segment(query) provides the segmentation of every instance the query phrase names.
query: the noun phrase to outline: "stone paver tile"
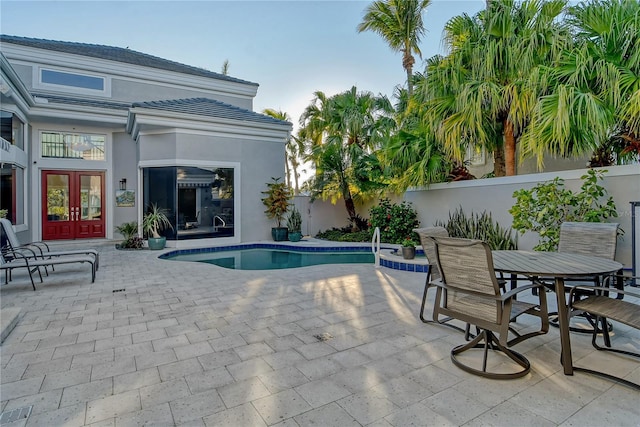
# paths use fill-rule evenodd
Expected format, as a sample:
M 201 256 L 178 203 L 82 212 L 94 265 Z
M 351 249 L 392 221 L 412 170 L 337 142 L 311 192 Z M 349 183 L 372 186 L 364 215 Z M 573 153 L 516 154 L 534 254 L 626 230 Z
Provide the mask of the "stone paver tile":
M 309 381 L 305 375 L 295 368 L 289 367 L 259 375 L 258 376 L 265 386 L 269 389 L 271 393 L 275 393 L 307 383 Z
M 169 403 L 176 424 L 189 423 L 193 421 L 216 413 L 222 410 L 226 409 L 221 399 L 216 390 L 211 390 L 174 400 Z
M 188 386 L 185 380 L 182 378 L 176 380 L 165 382 L 144 387 L 139 389 L 143 409 L 144 409 L 164 403 L 190 395 Z
M 47 349 L 39 350 L 23 353 L 17 353 L 12 355 L 9 361 L 4 367 L 22 366 L 26 366 L 28 364 L 42 362 L 51 360 L 54 350 L 52 347 Z
M 326 377 L 341 370 L 343 368 L 336 362 L 326 358 L 318 358 L 310 361 L 302 362 L 297 364 L 296 367 L 311 380 L 315 380 L 321 378 Z
M 218 388 L 218 392 L 227 408 L 230 408 L 270 395 L 269 391 L 257 377 L 253 377 L 248 379 L 223 386 Z
M 232 365 L 228 365 L 227 368 L 233 377 L 237 380 L 241 380 L 245 379 L 273 371 L 273 369 L 263 360 L 259 358 L 251 359 L 247 361 L 240 362 Z
M 395 411 L 388 415 L 384 418 L 375 423 L 369 424 L 372 426 L 376 425 L 378 422 L 386 426 L 414 426 L 429 425 L 447 427 L 458 427 L 457 423 L 447 417 L 437 413 L 421 403 L 416 403 L 412 405 Z M 519 424 L 506 423 L 505 426 L 514 426 Z M 485 426 L 493 426 L 497 424 L 482 424 Z
M 19 381 L 22 377 L 28 366 L 29 365 L 18 365 L 7 368 L 0 369 L 0 378 L 2 382 L 12 382 Z
M 86 322 L 79 325 L 71 326 L 67 326 L 63 328 L 61 336 L 67 335 L 80 334 L 95 331 L 97 327 L 97 322 Z
M 331 402 L 334 402 L 351 394 L 351 392 L 346 387 L 339 385 L 332 381 L 327 379 L 322 379 L 306 383 L 296 387 L 295 390 L 314 408 L 319 408 Z
M 385 397 L 401 408 L 409 406 L 431 396 L 433 393 L 428 389 L 419 384 L 407 377 L 403 376 L 389 380 L 376 386 L 371 389 L 372 393 L 381 397 Z
M 285 419 L 290 418 L 312 409 L 310 405 L 294 390 L 291 389 L 256 400 L 252 402 L 256 409 L 269 426 Z
M 100 340 L 109 338 L 113 337 L 114 328 L 107 328 L 105 329 L 100 329 L 93 331 L 79 333 L 77 339 L 77 343 L 87 342 Z
M 177 319 L 173 318 L 169 318 L 165 319 L 161 319 L 159 320 L 149 321 L 147 323 L 147 329 L 150 330 L 158 328 L 164 328 L 172 326 L 179 324 L 178 323 Z
M 101 379 L 115 376 L 136 371 L 136 366 L 134 357 L 128 357 L 122 358 L 112 362 L 106 362 L 108 363 L 94 365 L 91 374 L 91 381 L 95 381 Z
M 441 415 L 457 425 L 462 425 L 475 418 L 489 409 L 489 407 L 451 388 L 445 390 L 426 399 L 420 403 L 429 408 L 433 411 Z M 452 409 L 452 402 L 456 402 L 455 409 Z
M 190 374 L 204 371 L 200 362 L 195 358 L 188 359 L 179 361 L 158 366 L 158 368 L 162 381 L 166 381 L 177 378 L 180 378 Z
M 241 362 L 240 358 L 238 356 L 234 351 L 230 349 L 231 350 L 216 351 L 216 352 L 200 356 L 199 355 L 198 359 L 206 371 L 207 370 L 234 364 Z
M 225 385 L 234 382 L 234 379 L 224 367 L 208 370 L 203 372 L 199 372 L 185 376 L 185 379 L 192 393 L 198 393 Z
M 256 343 L 243 346 L 235 347 L 234 350 L 243 361 L 262 356 L 273 353 L 275 351 L 265 343 Z
M 326 427 L 360 427 L 361 425 L 348 413 L 345 410 L 335 403 L 331 403 L 329 404 L 294 417 L 294 420 L 301 426 L 310 426 L 310 425 Z
M 118 335 L 120 336 L 115 336 L 111 338 L 102 339 L 95 342 L 95 351 L 100 351 L 108 349 L 114 349 L 114 348 L 127 346 L 132 344 L 132 340 L 131 335 Z
M 346 368 L 352 368 L 363 365 L 369 362 L 371 359 L 367 356 L 360 352 L 352 348 L 343 350 L 333 354 L 328 358 L 337 362 L 342 366 Z
M 62 393 L 62 389 L 30 395 L 10 400 L 5 407 L 4 410 L 8 411 L 19 408 L 33 405 L 32 414 L 38 414 L 49 411 L 56 410 L 58 407 Z
M 323 342 L 319 342 L 315 343 L 307 344 L 297 347 L 296 350 L 299 352 L 308 360 L 315 359 L 319 357 L 326 356 L 336 352 L 334 348 Z
M 79 354 L 83 354 L 90 353 L 94 351 L 94 342 L 85 342 L 69 345 L 56 347 L 52 358 L 55 359 L 65 357 L 73 356 Z
M 113 349 L 109 349 L 101 351 L 74 355 L 72 362 L 72 370 L 80 366 L 93 365 L 105 363 L 114 361 L 114 353 Z
M 276 338 L 276 335 L 267 328 L 264 328 L 259 330 L 243 333 L 240 334 L 248 344 L 251 344 L 268 341 L 267 340 Z
M 113 377 L 114 385 L 114 394 L 122 393 L 126 391 L 137 389 L 151 385 L 156 384 L 161 382 L 160 376 L 157 368 L 155 367 L 141 370 L 116 376 Z
M 69 345 L 77 343 L 78 334 L 72 334 L 70 335 L 66 335 L 45 339 L 40 340 L 37 346 L 38 349 L 42 349 L 51 348 Z
M 142 323 L 137 324 L 115 327 L 114 330 L 114 336 L 126 335 L 130 335 L 147 331 L 146 324 Z
M 443 369 L 433 365 L 429 365 L 406 374 L 407 377 L 429 390 L 434 394 L 446 389 L 462 381 L 462 379 Z
M 141 324 L 145 326 L 145 332 L 140 332 L 132 334 L 133 343 L 137 343 L 149 341 L 158 340 L 163 338 L 167 338 L 167 334 L 165 329 L 155 329 L 151 331 L 146 331 L 146 324 Z
M 465 427 L 482 426 L 486 426 L 490 425 L 495 426 L 507 425 L 518 426 L 545 427 L 552 427 L 557 425 L 557 424 L 541 416 L 510 402 L 503 402 L 465 424 Z M 601 421 L 591 418 L 586 418 L 584 423 L 576 423 L 572 416 L 562 425 L 582 425 L 586 426 L 593 425 L 625 425 L 624 417 L 617 420 L 605 419 L 614 414 L 618 411 L 614 411 L 600 410 L 599 414 L 607 414 L 606 418 Z
M 27 421 L 27 426 L 61 426 L 70 427 L 83 426 L 85 423 L 86 405 L 84 402 L 74 405 L 68 406 L 58 409 L 53 410 L 40 414 L 32 414 Z
M 272 348 L 277 352 L 282 351 L 287 349 L 296 348 L 304 344 L 302 340 L 295 336 L 294 334 L 284 336 L 266 340 L 265 342 Z
M 215 339 L 209 340 L 210 344 L 215 351 L 220 351 L 241 346 L 247 345 L 246 341 L 242 337 L 242 336 L 236 333 L 234 334 Z
M 131 356 L 145 355 L 149 354 L 153 352 L 153 348 L 150 342 L 143 342 L 141 343 L 133 344 L 115 348 L 114 350 L 116 358 Z
M 267 425 L 251 403 L 248 403 L 225 410 L 204 418 L 204 422 L 207 427 L 234 427 L 243 426 L 266 427 Z
M 204 341 L 193 344 L 182 346 L 178 346 L 173 348 L 179 360 L 188 359 L 207 354 L 214 352 L 212 348 L 207 341 Z
M 136 366 L 139 371 L 140 370 L 161 365 L 177 361 L 177 358 L 173 350 L 170 349 L 165 351 L 159 352 L 152 352 L 145 354 L 135 355 Z
M 213 339 L 221 338 L 222 336 L 217 329 L 213 328 L 213 329 L 202 330 L 202 331 L 198 330 L 186 333 L 186 335 L 190 343 L 194 344 L 199 342 L 206 341 Z
M 89 382 L 92 368 L 91 366 L 83 366 L 72 370 L 60 372 L 50 373 L 46 374 L 40 390 L 41 392 L 50 390 L 59 389 Z
M 369 424 L 388 415 L 399 408 L 386 398 L 377 396 L 371 393 L 362 392 L 350 395 L 336 402 L 359 422 L 364 425 Z
M 296 351 L 292 349 L 289 349 L 262 356 L 262 359 L 268 363 L 272 368 L 277 370 L 286 367 L 294 366 L 300 362 L 305 361 L 305 358 L 301 354 Z
M 51 373 L 66 371 L 70 370 L 72 358 L 70 357 L 60 359 L 56 359 L 49 361 L 35 363 L 29 364 L 27 368 L 22 377 L 24 379 L 32 377 L 36 377 Z
M 130 391 L 90 401 L 87 403 L 86 422 L 92 423 L 119 416 L 128 413 L 141 410 L 140 396 L 137 389 Z
M 0 359 L 8 362 L 12 355 L 18 353 L 23 353 L 30 352 L 36 350 L 40 344 L 43 340 L 38 341 L 20 342 L 9 345 L 5 340 L 0 347 Z
M 60 407 L 74 405 L 78 403 L 109 396 L 112 395 L 113 386 L 111 378 L 101 380 L 72 386 L 64 388 L 60 404 Z
M 45 339 L 60 336 L 62 331 L 61 326 L 56 328 L 52 328 L 40 331 L 27 332 L 22 340 L 23 342 L 27 341 Z
M 383 341 L 375 341 L 375 342 L 364 344 L 356 348 L 361 352 L 367 356 L 372 359 L 379 359 L 387 357 L 396 353 L 400 350 L 394 347 L 390 343 Z
M 169 426 L 173 425 L 173 417 L 168 403 L 165 403 L 138 411 L 122 415 L 117 417 L 115 422 L 117 427 L 122 427 L 165 426 Z
M 17 398 L 38 393 L 41 387 L 45 375 L 41 376 L 7 383 L 3 382 L 0 386 L 0 394 L 2 402 Z
M 171 349 L 175 347 L 189 345 L 189 341 L 185 335 L 172 336 L 172 337 L 157 339 L 152 341 L 153 349 L 157 352 L 169 349 Z

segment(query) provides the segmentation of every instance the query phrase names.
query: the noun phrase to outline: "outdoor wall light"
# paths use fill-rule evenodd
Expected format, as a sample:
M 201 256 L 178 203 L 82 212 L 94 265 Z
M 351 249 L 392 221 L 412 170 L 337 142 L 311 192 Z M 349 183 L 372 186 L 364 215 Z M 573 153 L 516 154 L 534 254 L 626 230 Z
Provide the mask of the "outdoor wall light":
M 126 190 L 126 186 L 127 180 L 128 179 L 124 178 L 119 181 L 119 186 L 120 190 Z

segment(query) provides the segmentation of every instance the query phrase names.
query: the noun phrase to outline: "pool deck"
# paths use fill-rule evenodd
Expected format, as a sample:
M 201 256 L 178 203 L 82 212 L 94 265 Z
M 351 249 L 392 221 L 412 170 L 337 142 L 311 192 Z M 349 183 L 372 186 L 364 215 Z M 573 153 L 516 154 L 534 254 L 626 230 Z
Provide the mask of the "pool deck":
M 34 293 L 25 272 L 14 270 L 13 281 L 0 287 L 2 316 L 10 312 L 9 308 L 22 308 L 17 324 L 1 345 L 0 408 L 3 413 L 32 406 L 30 417 L 1 426 L 172 426 L 382 426 L 437 425 L 552 426 L 638 425 L 640 392 L 610 381 L 580 373 L 567 377 L 561 371 L 557 329 L 514 346 L 531 361 L 531 372 L 520 380 L 498 381 L 476 377 L 456 368 L 448 358 L 451 348 L 465 341 L 461 333 L 442 325 L 424 324 L 417 318 L 426 274 L 360 264 L 324 265 L 285 270 L 237 271 L 201 263 L 160 261 L 160 251 L 118 251 L 111 242 L 93 244 L 100 252 L 100 269 L 92 285 L 87 265 L 57 266 Z M 575 363 L 613 372 L 640 383 L 640 363 L 622 356 L 597 352 L 590 345 L 590 335 L 571 333 Z M 616 324 L 614 342 L 640 349 L 640 333 Z M 518 328 L 533 327 L 521 317 Z M 309 245 L 325 243 L 310 240 Z

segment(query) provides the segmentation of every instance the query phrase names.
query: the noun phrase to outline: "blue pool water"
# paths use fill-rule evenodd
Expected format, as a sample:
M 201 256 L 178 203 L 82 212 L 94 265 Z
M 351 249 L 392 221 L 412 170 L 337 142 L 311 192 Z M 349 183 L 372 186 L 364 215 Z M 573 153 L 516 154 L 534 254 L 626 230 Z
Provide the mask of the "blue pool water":
M 373 264 L 375 259 L 370 247 L 293 247 L 281 245 L 263 244 L 253 244 L 224 247 L 178 250 L 163 254 L 161 258 L 171 260 L 204 262 L 217 265 L 226 268 L 244 270 L 269 270 L 293 268 L 325 264 L 368 263 Z

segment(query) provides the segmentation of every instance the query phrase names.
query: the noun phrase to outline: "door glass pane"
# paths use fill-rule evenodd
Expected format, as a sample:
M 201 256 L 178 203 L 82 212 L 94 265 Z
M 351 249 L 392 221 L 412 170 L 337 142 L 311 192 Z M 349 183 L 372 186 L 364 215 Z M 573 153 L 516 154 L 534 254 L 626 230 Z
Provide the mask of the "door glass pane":
M 69 195 L 69 176 L 65 175 L 47 175 L 47 217 L 48 221 L 69 221 Z
M 101 176 L 80 176 L 80 203 L 81 207 L 80 212 L 80 220 L 101 220 Z

